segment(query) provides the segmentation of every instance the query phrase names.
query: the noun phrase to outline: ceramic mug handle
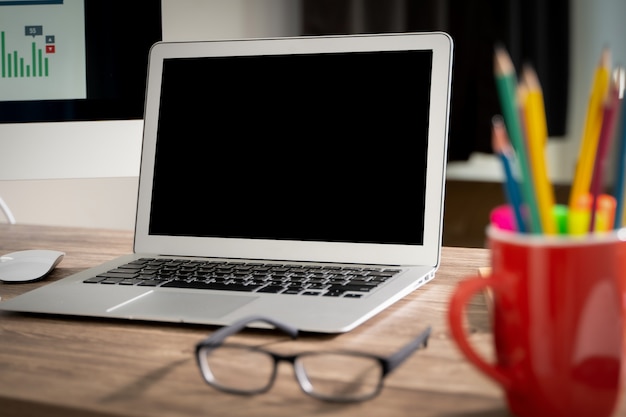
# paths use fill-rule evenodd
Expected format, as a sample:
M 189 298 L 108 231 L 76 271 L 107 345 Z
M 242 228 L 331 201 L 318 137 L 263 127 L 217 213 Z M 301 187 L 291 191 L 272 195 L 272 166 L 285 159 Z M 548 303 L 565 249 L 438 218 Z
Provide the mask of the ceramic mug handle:
M 487 287 L 497 287 L 497 281 L 492 276 L 485 278 L 477 276 L 473 276 L 465 279 L 459 283 L 449 303 L 448 319 L 452 335 L 461 350 L 469 360 L 483 372 L 507 389 L 511 388 L 512 382 L 511 378 L 501 369 L 494 365 L 489 363 L 481 356 L 476 352 L 467 339 L 465 330 L 463 326 L 466 306 L 472 297 L 480 291 Z

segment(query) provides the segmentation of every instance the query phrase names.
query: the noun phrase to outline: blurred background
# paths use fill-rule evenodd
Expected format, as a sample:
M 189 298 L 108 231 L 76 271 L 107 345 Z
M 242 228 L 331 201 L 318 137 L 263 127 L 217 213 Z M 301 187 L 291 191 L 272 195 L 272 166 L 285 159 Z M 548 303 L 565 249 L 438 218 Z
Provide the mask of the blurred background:
M 490 148 L 490 119 L 499 109 L 493 78 L 493 47 L 499 42 L 506 47 L 518 69 L 525 63 L 531 63 L 537 71 L 544 91 L 550 136 L 547 149 L 549 172 L 560 202 L 566 199 L 574 170 L 593 73 L 603 47 L 610 46 L 615 63 L 626 63 L 626 27 L 623 23 L 626 7 L 624 0 L 473 0 L 242 0 L 157 0 L 161 7 L 162 40 L 172 41 L 338 34 L 444 30 L 451 34 L 455 44 L 444 235 L 444 245 L 483 247 L 483 236 L 490 208 L 503 202 L 500 167 Z M 71 123 L 69 131 L 62 123 L 0 123 L 0 195 L 10 207 L 19 223 L 133 229 L 140 156 L 142 121 L 130 117 L 115 124 L 95 123 Z M 139 31 L 144 23 L 139 19 L 133 23 Z

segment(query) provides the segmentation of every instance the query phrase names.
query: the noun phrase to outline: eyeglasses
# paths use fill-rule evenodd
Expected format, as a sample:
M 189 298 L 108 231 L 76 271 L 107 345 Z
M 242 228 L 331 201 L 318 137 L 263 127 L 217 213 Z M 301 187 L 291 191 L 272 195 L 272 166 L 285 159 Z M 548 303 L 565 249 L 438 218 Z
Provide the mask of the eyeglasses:
M 431 327 L 426 328 L 422 333 L 395 353 L 387 357 L 382 357 L 365 353 L 349 351 L 308 352 L 291 355 L 280 355 L 260 348 L 237 344 L 223 343 L 227 337 L 240 331 L 250 323 L 260 321 L 270 324 L 296 339 L 299 331 L 291 326 L 266 317 L 249 317 L 217 330 L 213 335 L 196 344 L 196 358 L 203 377 L 209 385 L 222 391 L 235 394 L 252 395 L 267 392 L 271 387 L 276 377 L 278 363 L 282 361 L 291 363 L 294 368 L 296 378 L 301 388 L 306 394 L 322 400 L 338 402 L 353 402 L 367 400 L 377 395 L 382 388 L 384 378 L 395 369 L 415 351 L 426 347 L 431 331 Z

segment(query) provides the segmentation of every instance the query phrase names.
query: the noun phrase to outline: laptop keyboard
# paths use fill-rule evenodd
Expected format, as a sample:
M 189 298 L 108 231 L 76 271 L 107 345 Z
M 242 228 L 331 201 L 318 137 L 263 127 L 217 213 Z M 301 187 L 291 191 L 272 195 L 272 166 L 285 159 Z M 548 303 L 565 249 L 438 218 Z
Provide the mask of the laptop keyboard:
M 399 273 L 400 269 L 368 267 L 332 266 L 321 266 L 214 261 L 186 260 L 158 258 L 142 258 L 83 281 L 91 284 L 122 285 L 238 291 L 264 293 L 357 298 L 366 294 Z

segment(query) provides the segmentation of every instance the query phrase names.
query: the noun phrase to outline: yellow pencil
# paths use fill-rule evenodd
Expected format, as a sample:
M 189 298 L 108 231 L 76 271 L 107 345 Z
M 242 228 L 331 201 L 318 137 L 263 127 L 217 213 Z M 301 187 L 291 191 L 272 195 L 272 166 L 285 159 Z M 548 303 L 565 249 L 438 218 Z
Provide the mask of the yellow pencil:
M 539 80 L 533 68 L 529 65 L 525 65 L 522 71 L 521 83 L 523 92 L 519 97 L 525 101 L 521 105 L 529 155 L 529 160 L 543 233 L 548 234 L 557 234 L 557 229 L 553 213 L 553 208 L 555 203 L 554 190 L 549 180 L 545 152 L 548 134 L 543 95 Z
M 583 133 L 574 179 L 570 193 L 570 198 L 569 203 L 570 207 L 574 207 L 579 196 L 590 192 L 591 180 L 600 131 L 602 123 L 603 105 L 609 83 L 611 67 L 611 54 L 609 49 L 605 47 L 602 51 L 599 63 L 596 69 L 592 86 Z

